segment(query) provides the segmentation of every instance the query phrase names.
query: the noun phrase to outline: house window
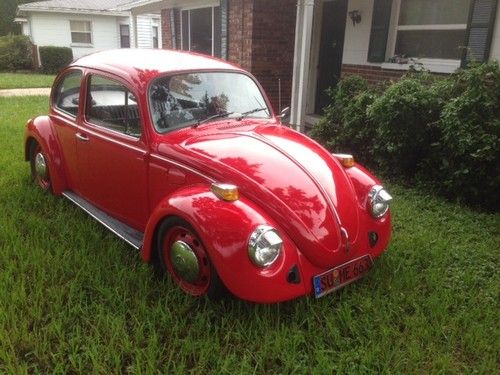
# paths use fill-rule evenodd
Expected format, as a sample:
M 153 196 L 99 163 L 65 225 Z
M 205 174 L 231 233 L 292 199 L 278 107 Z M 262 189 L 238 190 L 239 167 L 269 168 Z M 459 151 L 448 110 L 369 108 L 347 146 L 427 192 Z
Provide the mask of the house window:
M 121 24 L 120 27 L 120 47 L 123 48 L 130 48 L 130 29 L 129 25 L 123 24 Z
M 153 48 L 157 49 L 158 47 L 159 49 L 158 34 L 158 26 L 152 26 L 152 32 L 153 38 L 152 40 L 153 44 Z
M 219 57 L 221 56 L 221 26 L 220 7 L 211 7 L 183 10 L 181 17 L 181 44 L 183 50 L 189 50 Z
M 459 60 L 461 56 L 465 40 L 469 10 L 471 0 L 401 0 L 394 53 L 408 57 Z
M 91 21 L 78 21 L 70 20 L 71 39 L 72 43 L 85 44 L 92 44 Z

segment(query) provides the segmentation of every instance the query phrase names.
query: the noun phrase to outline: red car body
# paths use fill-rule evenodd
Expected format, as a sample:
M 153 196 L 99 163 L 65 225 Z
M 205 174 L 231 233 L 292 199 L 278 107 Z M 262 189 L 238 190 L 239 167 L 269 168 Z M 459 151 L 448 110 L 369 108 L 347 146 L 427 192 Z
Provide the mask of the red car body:
M 44 168 L 32 160 L 33 174 L 43 188 L 48 184 L 55 195 L 70 192 L 110 217 L 143 234 L 143 240 L 139 247 L 145 262 L 153 261 L 159 228 L 166 218 L 176 217 L 189 224 L 194 236 L 201 241 L 213 267 L 225 287 L 238 298 L 258 302 L 278 302 L 314 293 L 313 278 L 348 262 L 369 255 L 370 260 L 379 256 L 388 245 L 391 232 L 390 211 L 376 219 L 371 212 L 370 191 L 381 183 L 361 165 L 346 163 L 306 136 L 283 125 L 278 117 L 273 114 L 267 99 L 263 93 L 270 115 L 264 118 L 240 117 L 225 117 L 163 133 L 156 131 L 150 112 L 148 88 L 157 77 L 181 73 L 204 72 L 231 72 L 253 77 L 241 69 L 224 61 L 196 54 L 155 50 L 120 50 L 97 53 L 77 60 L 60 73 L 54 83 L 49 114 L 30 120 L 27 125 L 25 142 L 26 160 L 37 158 L 37 149 L 43 156 L 48 169 L 43 178 L 36 175 L 37 168 Z M 130 137 L 93 124 L 84 113 L 89 100 L 93 100 L 87 92 L 92 73 L 117 81 L 128 89 L 137 103 L 142 129 L 140 137 Z M 282 241 L 279 254 L 274 262 L 267 266 L 258 266 L 249 259 L 248 245 L 251 234 L 260 224 L 275 228 Z M 76 70 L 82 75 L 74 116 L 60 110 L 54 103 L 55 90 L 62 76 Z M 213 183 L 225 183 L 237 188 L 238 196 L 233 200 L 223 200 L 212 189 Z

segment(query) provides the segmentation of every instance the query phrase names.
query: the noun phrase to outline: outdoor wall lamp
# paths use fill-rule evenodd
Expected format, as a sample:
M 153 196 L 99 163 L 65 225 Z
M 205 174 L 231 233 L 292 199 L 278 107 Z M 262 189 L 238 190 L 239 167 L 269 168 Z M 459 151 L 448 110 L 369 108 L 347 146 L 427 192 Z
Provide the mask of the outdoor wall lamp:
M 361 21 L 361 14 L 359 10 L 354 10 L 349 12 L 349 16 L 351 19 L 353 23 L 353 26 L 360 23 Z

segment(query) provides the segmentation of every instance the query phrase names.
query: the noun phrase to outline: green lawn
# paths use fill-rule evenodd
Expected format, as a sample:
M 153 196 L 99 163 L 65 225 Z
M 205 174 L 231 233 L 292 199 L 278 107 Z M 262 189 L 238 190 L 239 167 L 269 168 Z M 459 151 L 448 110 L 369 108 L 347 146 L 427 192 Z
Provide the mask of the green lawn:
M 28 88 L 36 88 L 51 87 L 55 77 L 54 75 L 37 74 L 25 73 L 0 73 L 0 89 Z
M 216 303 L 205 300 L 194 300 L 184 295 L 169 281 L 158 280 L 133 250 L 64 199 L 44 194 L 30 182 L 28 164 L 23 161 L 23 134 L 25 120 L 47 110 L 47 97 L 0 98 L 0 373 L 149 373 L 153 372 L 196 373 L 379 373 L 498 373 L 500 356 L 499 303 L 500 282 L 499 273 L 500 215 L 480 214 L 415 191 L 391 185 L 390 189 L 395 198 L 393 207 L 394 233 L 391 246 L 367 278 L 323 299 L 305 298 L 278 305 L 257 305 L 235 300 Z

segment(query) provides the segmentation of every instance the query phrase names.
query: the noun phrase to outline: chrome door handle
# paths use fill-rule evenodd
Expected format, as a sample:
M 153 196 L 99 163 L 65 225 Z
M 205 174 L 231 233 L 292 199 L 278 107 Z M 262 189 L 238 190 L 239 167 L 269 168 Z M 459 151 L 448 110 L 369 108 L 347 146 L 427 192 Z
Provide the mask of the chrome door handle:
M 80 133 L 76 133 L 76 138 L 80 140 L 80 141 L 84 141 L 85 142 L 89 141 L 89 138 L 86 136 Z

